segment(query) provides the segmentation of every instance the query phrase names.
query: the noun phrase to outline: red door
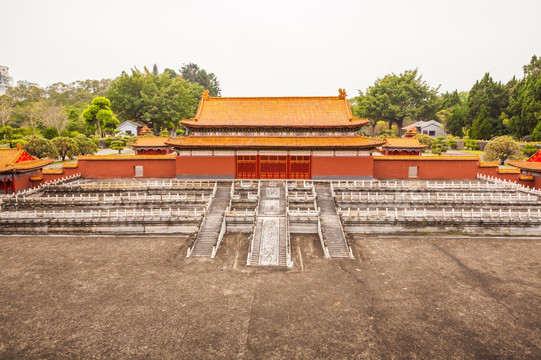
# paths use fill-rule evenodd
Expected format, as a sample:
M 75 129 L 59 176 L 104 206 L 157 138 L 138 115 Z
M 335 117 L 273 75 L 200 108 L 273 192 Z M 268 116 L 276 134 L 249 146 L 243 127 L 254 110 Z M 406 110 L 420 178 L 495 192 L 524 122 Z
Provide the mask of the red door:
M 289 178 L 294 179 L 311 179 L 311 156 L 290 156 L 290 160 L 289 163 L 290 167 L 289 172 Z
M 236 162 L 237 178 L 242 179 L 258 179 L 257 169 L 258 171 L 257 156 L 253 155 L 238 155 L 236 158 Z
M 287 156 L 270 156 L 264 155 L 260 157 L 260 179 L 287 179 Z

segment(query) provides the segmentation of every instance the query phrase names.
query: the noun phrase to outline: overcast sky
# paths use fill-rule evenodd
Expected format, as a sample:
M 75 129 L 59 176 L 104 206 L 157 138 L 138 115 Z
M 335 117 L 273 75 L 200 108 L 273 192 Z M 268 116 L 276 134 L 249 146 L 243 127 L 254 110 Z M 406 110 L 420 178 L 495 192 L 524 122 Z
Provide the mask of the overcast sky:
M 0 65 L 8 66 L 14 79 L 37 82 L 42 86 L 57 82 L 68 82 L 85 79 L 113 78 L 135 66 L 141 69 L 156 63 L 161 71 L 167 67 L 177 70 L 185 63 L 193 62 L 218 76 L 224 96 L 338 95 L 338 88 L 345 88 L 351 96 L 373 84 L 376 79 L 390 72 L 400 73 L 407 69 L 417 68 L 431 86 L 441 85 L 440 90 L 469 90 L 475 81 L 489 71 L 496 80 L 507 82 L 513 75 L 522 76 L 522 66 L 530 61 L 532 55 L 541 55 L 541 0 L 487 1 L 476 0 L 428 1 L 415 0 L 401 1 L 362 0 L 308 1 L 281 0 L 223 1 L 202 0 L 196 1 L 151 1 L 0 0 Z

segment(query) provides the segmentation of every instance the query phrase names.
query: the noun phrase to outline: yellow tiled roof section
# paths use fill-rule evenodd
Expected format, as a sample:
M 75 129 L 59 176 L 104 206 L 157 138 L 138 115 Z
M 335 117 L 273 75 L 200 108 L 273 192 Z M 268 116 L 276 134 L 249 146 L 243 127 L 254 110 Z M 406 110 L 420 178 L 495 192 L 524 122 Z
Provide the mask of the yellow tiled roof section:
M 78 168 L 78 162 L 73 162 L 75 163 L 63 163 L 62 167 L 65 169 L 71 169 Z
M 279 148 L 373 148 L 383 144 L 383 140 L 369 138 L 361 136 L 316 136 L 283 137 L 275 136 L 271 137 L 259 136 L 218 136 L 214 137 L 208 136 L 188 136 L 169 140 L 168 144 L 178 148 Z
M 2 169 L 14 163 L 23 152 L 23 150 L 6 148 L 7 149 L 0 149 L 0 168 Z
M 136 143 L 132 144 L 133 147 L 156 147 L 161 146 L 159 147 L 168 146 L 164 143 L 169 140 L 168 137 L 153 137 L 143 136 L 138 139 Z
M 417 138 L 387 138 L 386 141 L 385 145 L 382 146 L 384 147 L 397 148 L 423 148 L 427 146 L 428 145 L 422 144 L 421 144 Z
M 113 155 L 85 155 L 83 156 L 79 156 L 78 159 L 79 161 L 84 160 L 170 160 L 175 159 L 175 155 L 117 155 L 119 156 Z
M 514 166 L 520 169 L 529 170 L 536 172 L 541 172 L 541 162 L 530 162 L 522 160 L 510 160 L 506 162 L 508 163 L 508 165 Z
M 0 172 L 10 172 L 14 170 L 21 170 L 21 171 L 34 169 L 43 167 L 53 162 L 53 159 L 42 159 L 30 160 L 22 161 L 18 163 L 16 162 L 19 158 L 25 151 L 21 149 L 0 149 Z
M 43 180 L 43 174 L 38 174 L 40 175 L 35 175 L 30 177 L 30 180 L 33 181 L 38 181 Z
M 375 156 L 373 160 L 419 160 L 426 161 L 439 160 L 448 161 L 455 160 L 453 161 L 460 160 L 466 160 L 470 161 L 475 160 L 479 160 L 479 156 L 426 156 L 404 155 L 390 155 L 388 156 Z
M 42 172 L 42 174 L 47 174 L 51 175 L 56 174 L 62 174 L 64 173 L 63 169 L 43 169 Z
M 353 118 L 348 100 L 340 97 L 248 97 L 244 98 L 238 97 L 210 97 L 201 99 L 197 113 L 196 118 L 181 121 L 187 127 L 299 127 L 303 128 L 314 127 L 359 127 L 369 123 L 366 119 Z
M 534 178 L 532 175 L 521 175 L 523 174 L 519 175 L 519 180 L 527 181 L 531 181 L 535 179 Z
M 479 163 L 479 167 L 483 168 L 498 167 L 499 165 L 497 161 L 491 162 L 486 162 L 480 161 Z
M 520 170 L 517 168 L 500 168 L 499 170 L 498 168 L 498 173 L 503 174 L 516 174 L 520 173 Z

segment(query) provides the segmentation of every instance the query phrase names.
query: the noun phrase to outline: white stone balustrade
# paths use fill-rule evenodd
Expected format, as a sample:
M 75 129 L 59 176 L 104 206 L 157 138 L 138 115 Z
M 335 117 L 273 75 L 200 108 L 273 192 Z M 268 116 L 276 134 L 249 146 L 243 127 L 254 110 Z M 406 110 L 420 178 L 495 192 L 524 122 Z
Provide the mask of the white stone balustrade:
M 499 209 L 495 210 L 491 209 L 487 210 L 479 209 L 480 210 L 470 209 L 471 210 L 440 209 L 436 210 L 423 208 L 421 209 L 406 209 L 390 208 L 381 209 L 377 208 L 373 209 L 368 208 L 364 209 L 339 208 L 338 212 L 342 219 L 346 221 L 376 222 L 399 221 L 441 221 L 464 222 L 478 221 L 491 222 L 518 222 L 537 223 L 541 222 L 541 209 L 534 210 L 530 209 L 520 211 L 511 209 L 505 210 Z

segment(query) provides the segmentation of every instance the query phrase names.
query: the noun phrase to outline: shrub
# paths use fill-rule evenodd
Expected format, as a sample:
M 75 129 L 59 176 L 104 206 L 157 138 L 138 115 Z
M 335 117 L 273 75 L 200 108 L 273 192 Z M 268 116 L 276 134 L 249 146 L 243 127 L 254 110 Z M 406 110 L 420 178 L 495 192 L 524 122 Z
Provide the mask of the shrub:
M 520 159 L 522 156 L 520 145 L 510 136 L 500 136 L 493 140 L 488 143 L 485 148 L 485 152 L 484 161 L 498 161 L 501 165 L 508 159 Z
M 47 139 L 51 140 L 52 139 L 59 136 L 59 133 L 56 127 L 47 127 L 43 132 L 43 136 Z
M 430 147 L 431 151 L 435 154 L 440 155 L 448 150 L 448 145 L 444 138 L 440 136 L 440 137 L 435 138 L 432 142 Z
M 121 140 L 116 140 L 111 143 L 110 148 L 114 150 L 118 150 L 119 152 L 120 155 L 121 153 L 121 152 L 126 146 L 125 142 Z
M 465 148 L 473 150 L 475 150 L 479 149 L 479 147 L 476 140 L 470 139 L 466 139 L 468 140 L 464 140 L 464 144 Z
M 51 141 L 47 139 L 40 135 L 32 135 L 22 138 L 27 144 L 22 144 L 24 149 L 30 154 L 39 158 L 44 158 L 46 157 L 54 159 L 58 158 L 58 151 Z
M 82 155 L 90 155 L 95 154 L 98 150 L 97 145 L 93 140 L 95 139 L 90 139 L 84 135 L 78 135 L 74 140 L 76 141 L 79 148 L 79 152 L 78 153 Z
M 68 137 L 64 137 L 60 136 L 53 139 L 52 142 L 56 148 L 60 157 L 64 161 L 66 157 L 71 159 L 76 156 L 79 152 L 79 148 L 77 143 L 75 140 Z
M 427 135 L 423 134 L 419 134 L 418 136 L 417 134 L 417 138 L 420 143 L 426 145 L 430 148 L 432 144 L 433 140 L 433 138 Z
M 524 156 L 529 158 L 530 157 L 538 151 L 538 148 L 533 144 L 525 144 L 522 150 L 522 152 L 524 155 Z

